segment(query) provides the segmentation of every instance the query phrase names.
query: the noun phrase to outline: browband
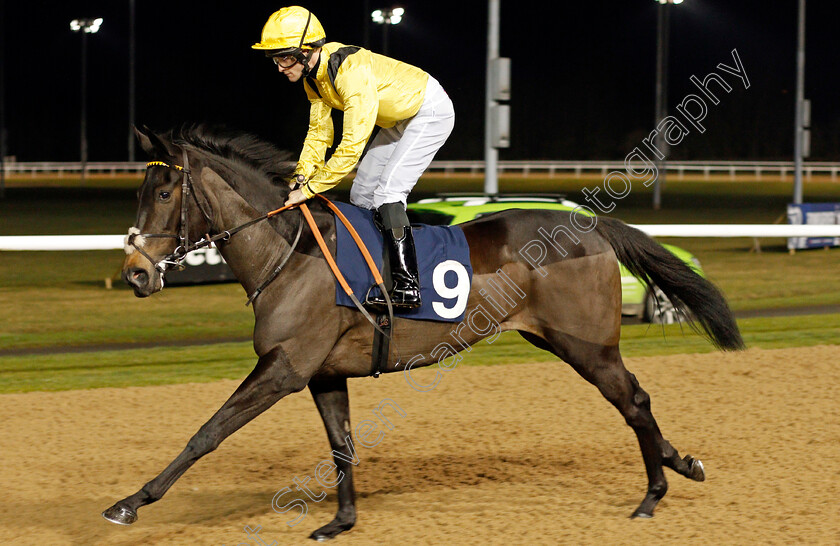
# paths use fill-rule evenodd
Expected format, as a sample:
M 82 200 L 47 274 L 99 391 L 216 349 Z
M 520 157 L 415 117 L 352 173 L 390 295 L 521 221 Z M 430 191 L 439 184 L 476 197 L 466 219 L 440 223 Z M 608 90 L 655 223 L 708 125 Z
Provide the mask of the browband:
M 178 165 L 171 165 L 166 163 L 162 161 L 151 161 L 146 164 L 146 169 L 155 166 L 161 166 L 178 170 L 179 171 L 184 171 L 184 168 Z

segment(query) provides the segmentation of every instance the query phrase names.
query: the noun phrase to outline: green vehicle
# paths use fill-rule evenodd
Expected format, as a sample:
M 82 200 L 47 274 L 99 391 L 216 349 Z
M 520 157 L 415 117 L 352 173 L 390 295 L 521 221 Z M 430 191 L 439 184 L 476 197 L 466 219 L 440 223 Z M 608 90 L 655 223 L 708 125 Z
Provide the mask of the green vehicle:
M 439 197 L 426 199 L 408 205 L 408 214 L 412 223 L 422 223 L 432 225 L 444 225 L 459 224 L 491 214 L 510 209 L 542 209 L 570 211 L 579 205 L 561 195 L 549 194 L 504 194 L 493 197 L 478 194 L 470 195 L 446 194 Z M 622 295 L 622 315 L 633 316 L 652 323 L 670 324 L 677 322 L 680 318 L 676 312 L 673 305 L 659 288 L 649 289 L 637 278 L 632 275 L 623 265 L 619 264 L 621 273 Z M 664 247 L 700 274 L 704 275 L 698 259 L 689 252 L 676 246 L 663 244 Z

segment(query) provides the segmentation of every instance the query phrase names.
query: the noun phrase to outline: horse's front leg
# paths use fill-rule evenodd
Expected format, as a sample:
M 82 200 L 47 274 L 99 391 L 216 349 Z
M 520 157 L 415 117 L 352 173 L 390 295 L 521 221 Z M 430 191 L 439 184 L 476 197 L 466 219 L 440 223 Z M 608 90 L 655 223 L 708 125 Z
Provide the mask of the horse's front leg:
M 346 377 L 323 380 L 311 380 L 309 387 L 326 428 L 330 445 L 334 452 L 345 454 L 346 458 L 334 456 L 334 460 L 340 480 L 338 484 L 338 510 L 334 520 L 313 532 L 309 537 L 319 541 L 330 539 L 342 532 L 351 529 L 356 521 L 355 493 L 352 473 L 353 447 L 348 447 L 347 443 L 351 435 L 350 430 L 349 401 Z
M 186 447 L 168 466 L 161 474 L 146 484 L 136 493 L 118 502 L 103 512 L 103 517 L 115 523 L 127 525 L 137 520 L 137 508 L 158 501 L 181 475 L 200 458 L 218 447 L 223 440 L 288 394 L 302 390 L 309 379 L 294 374 L 283 350 L 279 346 L 260 358 L 255 368 L 219 410 L 199 430 L 189 441 Z

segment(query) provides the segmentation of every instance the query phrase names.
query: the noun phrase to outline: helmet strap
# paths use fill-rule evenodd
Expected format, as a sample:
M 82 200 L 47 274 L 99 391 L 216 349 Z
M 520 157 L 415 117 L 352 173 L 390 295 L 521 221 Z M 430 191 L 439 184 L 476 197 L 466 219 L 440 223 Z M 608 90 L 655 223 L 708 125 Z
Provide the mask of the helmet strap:
M 314 50 L 310 50 L 305 54 L 302 53 L 302 49 L 311 19 L 312 15 L 311 11 L 308 11 L 308 15 L 298 48 L 298 53 L 296 56 L 299 62 L 303 65 L 303 69 L 302 73 L 303 77 L 308 77 L 310 70 L 309 63 Z
M 308 30 L 309 22 L 310 24 L 312 14 L 311 11 L 308 11 L 308 15 L 306 24 L 305 25 L 298 48 L 300 49 L 303 47 L 305 39 L 306 34 Z
M 298 61 L 303 65 L 302 76 L 305 77 L 309 76 L 311 70 L 309 65 L 311 58 L 314 53 L 314 50 L 308 50 L 307 54 L 302 52 L 298 57 Z

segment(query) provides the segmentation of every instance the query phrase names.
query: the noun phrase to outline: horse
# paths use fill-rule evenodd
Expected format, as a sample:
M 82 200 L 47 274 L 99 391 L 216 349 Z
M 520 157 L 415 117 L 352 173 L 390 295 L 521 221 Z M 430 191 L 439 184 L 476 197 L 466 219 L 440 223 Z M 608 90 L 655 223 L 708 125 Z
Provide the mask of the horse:
M 284 397 L 308 387 L 323 420 L 333 455 L 347 453 L 351 441 L 347 378 L 370 376 L 374 329 L 358 310 L 335 305 L 333 275 L 310 229 L 301 231 L 300 211 L 290 209 L 266 218 L 266 214 L 286 202 L 293 165 L 276 147 L 246 133 L 224 132 L 204 126 L 187 126 L 161 134 L 145 128 L 135 130 L 142 147 L 152 159 L 138 193 L 139 207 L 121 274 L 138 297 L 147 297 L 164 288 L 165 271 L 190 249 L 189 241 L 211 238 L 249 296 L 264 288 L 253 301 L 256 365 L 220 409 L 190 438 L 182 452 L 156 477 L 102 513 L 107 520 L 124 525 L 136 522 L 139 507 L 158 501 L 187 469 L 218 446 L 223 440 Z M 664 466 L 696 482 L 706 479 L 702 463 L 688 454 L 684 458 L 663 436 L 650 410 L 650 397 L 624 365 L 620 352 L 621 291 L 619 261 L 644 282 L 659 287 L 683 314 L 721 351 L 745 348 L 738 327 L 721 291 L 639 230 L 613 218 L 576 216 L 576 212 L 508 210 L 462 224 L 473 272 L 466 308 L 482 310 L 484 319 L 496 321 L 496 330 L 448 323 L 395 319 L 390 339 L 401 355 L 415 355 L 410 366 L 392 352 L 383 370 L 388 374 L 443 361 L 434 349 L 447 339 L 445 356 L 451 356 L 498 331 L 517 330 L 528 342 L 555 355 L 597 388 L 621 414 L 637 436 L 648 480 L 646 495 L 630 517 L 649 518 L 667 490 Z M 333 520 L 312 532 L 310 539 L 327 540 L 353 527 L 357 520 L 351 458 L 334 456 L 337 475 L 344 476 L 337 485 L 338 509 Z M 336 219 L 328 209 L 315 199 L 309 201 L 312 215 L 331 252 L 335 253 Z M 506 296 L 497 290 L 503 283 L 510 287 Z M 504 367 L 495 367 L 486 373 L 504 373 Z

